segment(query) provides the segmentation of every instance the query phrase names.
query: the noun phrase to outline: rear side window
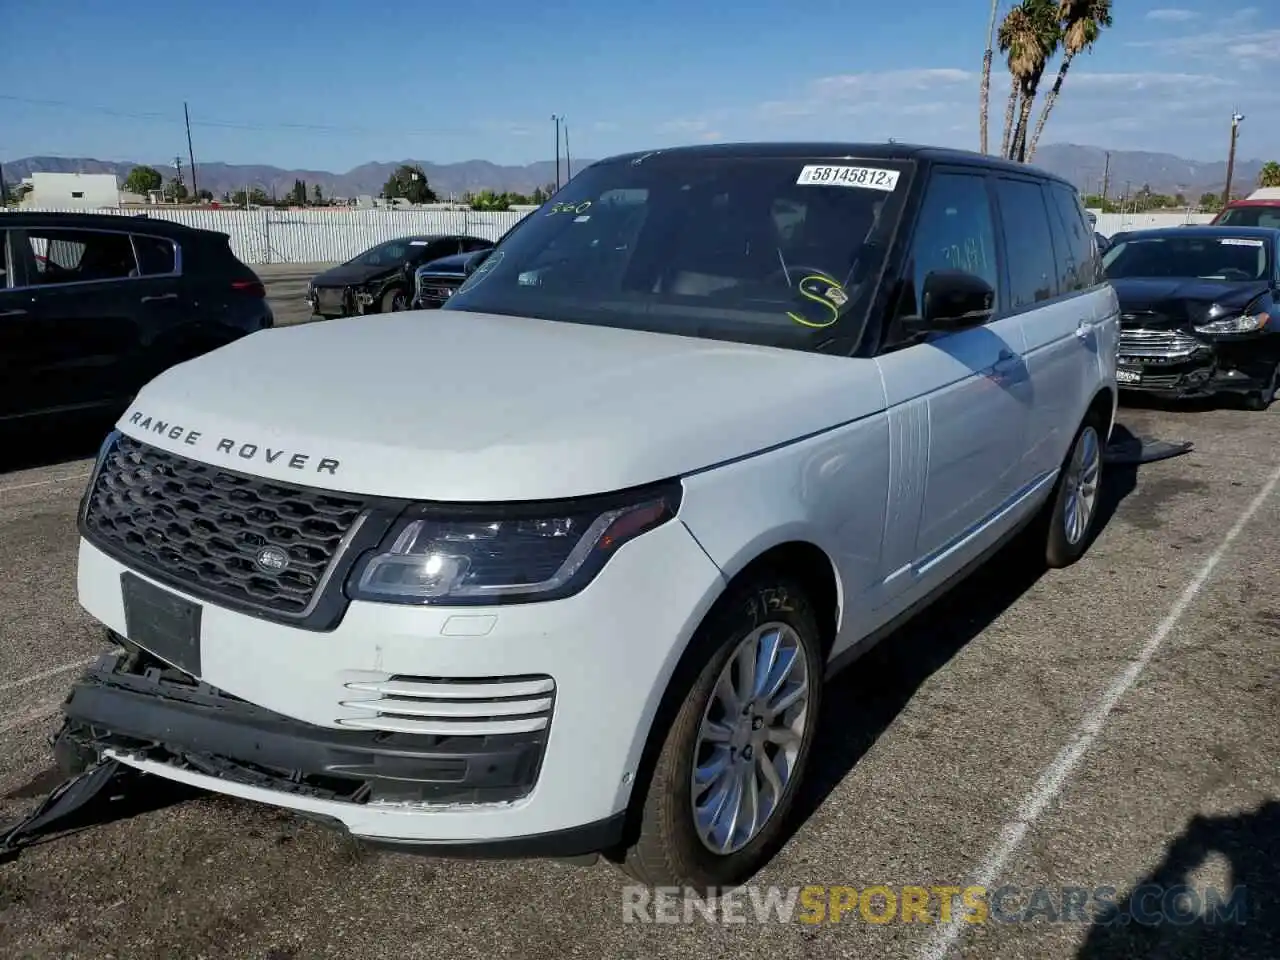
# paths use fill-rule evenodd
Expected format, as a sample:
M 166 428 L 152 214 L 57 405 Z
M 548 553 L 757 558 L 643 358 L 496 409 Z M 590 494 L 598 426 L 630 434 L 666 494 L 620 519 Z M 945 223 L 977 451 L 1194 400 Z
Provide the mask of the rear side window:
M 1065 245 L 1059 247 L 1060 252 L 1064 249 L 1073 262 L 1074 270 L 1073 284 L 1061 291 L 1085 289 L 1094 285 L 1097 279 L 1098 259 L 1093 233 L 1084 210 L 1076 193 L 1064 185 L 1049 182 L 1045 189 L 1049 205 L 1057 214 L 1062 227 Z
M 994 222 L 984 176 L 939 171 L 931 178 L 919 215 L 906 271 L 906 283 L 899 311 L 900 317 L 920 313 L 924 280 L 930 272 L 942 270 L 961 270 L 983 278 L 995 291 L 999 288 L 994 247 Z
M 4 289 L 10 285 L 10 274 L 8 266 L 9 259 L 8 254 L 8 235 L 6 231 L 0 230 L 0 289 Z
M 27 230 L 26 235 L 34 265 L 33 284 L 41 285 L 121 279 L 139 275 L 129 234 L 86 230 Z
M 135 234 L 133 238 L 141 275 L 146 276 L 166 275 L 173 273 L 175 268 L 175 255 L 174 244 L 167 239 Z
M 995 180 L 1000 209 L 1000 217 L 1004 232 L 1008 264 L 1011 308 L 1017 310 L 1054 297 L 1058 294 L 1059 274 L 1049 217 L 1039 185 L 1034 182 L 999 178 Z

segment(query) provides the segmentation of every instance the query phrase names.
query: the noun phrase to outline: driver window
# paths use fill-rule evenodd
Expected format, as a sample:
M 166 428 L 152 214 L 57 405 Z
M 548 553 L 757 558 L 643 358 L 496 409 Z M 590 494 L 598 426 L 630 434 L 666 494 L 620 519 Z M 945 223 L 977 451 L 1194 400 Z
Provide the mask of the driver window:
M 993 218 L 985 180 L 981 175 L 941 172 L 932 177 L 922 204 L 903 276 L 901 290 L 890 333 L 890 346 L 901 340 L 901 319 L 919 315 L 924 279 L 934 270 L 962 270 L 982 278 L 995 290 L 999 289 L 996 267 Z M 994 316 L 1001 308 L 997 291 Z

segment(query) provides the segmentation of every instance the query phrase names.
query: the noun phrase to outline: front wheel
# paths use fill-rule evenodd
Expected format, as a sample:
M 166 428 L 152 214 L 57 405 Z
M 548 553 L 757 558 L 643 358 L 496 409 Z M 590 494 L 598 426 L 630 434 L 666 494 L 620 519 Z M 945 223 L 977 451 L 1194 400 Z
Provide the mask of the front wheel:
M 670 727 L 665 733 L 642 803 L 638 838 L 619 865 L 628 875 L 647 885 L 684 887 L 712 893 L 744 882 L 766 863 L 784 839 L 785 820 L 805 771 L 817 724 L 824 667 L 823 645 L 816 615 L 803 589 L 785 576 L 760 575 L 733 592 L 697 633 L 687 676 L 694 675 Z
M 408 300 L 407 295 L 404 290 L 397 288 L 393 288 L 383 294 L 380 305 L 380 312 L 385 313 L 405 311 L 408 307 Z
M 1271 369 L 1268 384 L 1262 389 L 1246 395 L 1244 401 L 1246 408 L 1252 411 L 1265 411 L 1274 401 L 1280 388 L 1280 362 Z

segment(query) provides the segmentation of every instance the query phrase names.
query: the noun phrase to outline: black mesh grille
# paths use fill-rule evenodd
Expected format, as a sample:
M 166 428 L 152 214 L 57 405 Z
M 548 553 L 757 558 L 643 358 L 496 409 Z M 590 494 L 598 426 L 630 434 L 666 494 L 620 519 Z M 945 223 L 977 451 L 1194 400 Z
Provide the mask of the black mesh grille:
M 355 497 L 252 477 L 180 457 L 120 435 L 105 455 L 86 502 L 84 518 L 85 534 L 111 553 L 130 558 L 197 592 L 287 617 L 303 616 L 341 543 L 367 505 Z M 258 563 L 259 554 L 270 546 L 286 553 L 290 562 L 281 569 L 268 569 Z

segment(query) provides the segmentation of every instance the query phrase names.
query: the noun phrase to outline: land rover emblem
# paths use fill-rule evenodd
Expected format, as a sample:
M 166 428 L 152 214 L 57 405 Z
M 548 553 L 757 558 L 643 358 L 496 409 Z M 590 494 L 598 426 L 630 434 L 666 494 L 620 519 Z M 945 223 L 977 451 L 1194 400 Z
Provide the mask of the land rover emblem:
M 257 566 L 266 572 L 277 573 L 284 571 L 289 565 L 290 561 L 288 555 L 279 548 L 268 546 L 259 551 L 255 560 Z

